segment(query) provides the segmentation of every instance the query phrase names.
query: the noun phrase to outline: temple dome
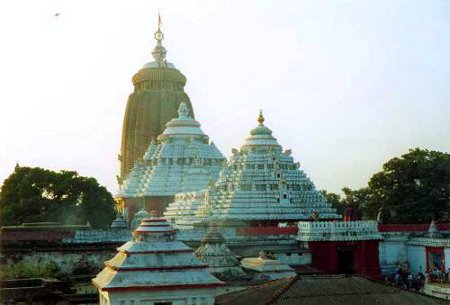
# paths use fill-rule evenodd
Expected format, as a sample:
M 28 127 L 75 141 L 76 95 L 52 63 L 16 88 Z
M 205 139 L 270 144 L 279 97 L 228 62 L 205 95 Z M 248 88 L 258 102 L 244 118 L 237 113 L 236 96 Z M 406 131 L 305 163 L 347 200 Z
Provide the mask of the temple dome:
M 206 135 L 204 133 L 200 127 L 200 123 L 191 117 L 189 112 L 189 108 L 186 103 L 182 102 L 181 101 L 178 112 L 179 116 L 173 119 L 166 124 L 166 127 L 163 133 L 157 138 L 163 141 L 169 138 L 181 138 L 188 138 L 192 136 L 197 137 L 206 141 L 210 138 Z
M 200 123 L 191 117 L 189 106 L 181 101 L 178 111 L 178 117 L 171 120 L 167 123 L 165 129 L 156 141 L 152 140 L 141 160 L 137 162 L 123 183 L 119 191 L 118 197 L 129 198 L 160 196 L 174 196 L 178 193 L 198 191 L 206 188 L 209 182 L 216 181 L 226 159 L 214 144 L 209 142 L 209 137 L 200 129 Z
M 254 148 L 263 147 L 268 147 L 281 148 L 277 141 L 275 137 L 272 136 L 272 130 L 264 125 L 264 118 L 261 110 L 259 115 L 258 120 L 259 125 L 250 131 L 250 137 L 247 138 L 244 145 L 242 147 L 243 150 L 246 150 Z

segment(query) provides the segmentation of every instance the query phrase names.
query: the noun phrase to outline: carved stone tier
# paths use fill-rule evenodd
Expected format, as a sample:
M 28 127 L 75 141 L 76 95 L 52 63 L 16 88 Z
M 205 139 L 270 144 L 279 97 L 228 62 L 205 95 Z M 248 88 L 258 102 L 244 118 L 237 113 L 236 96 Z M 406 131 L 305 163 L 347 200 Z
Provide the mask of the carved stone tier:
M 377 221 L 348 221 L 346 222 L 298 222 L 298 233 L 297 240 L 306 242 L 315 241 L 355 241 L 378 240 L 384 239 L 378 231 Z
M 321 219 L 337 219 L 341 218 L 315 187 L 311 181 L 301 169 L 299 163 L 295 163 L 290 150 L 283 151 L 269 128 L 263 125 L 264 119 L 261 114 L 258 119 L 259 125 L 250 132 L 250 136 L 240 150 L 233 149 L 233 154 L 226 167 L 222 170 L 216 183 L 208 188 L 202 205 L 200 195 L 184 196 L 178 196 L 174 203 L 170 204 L 166 216 L 175 219 L 176 225 L 188 221 L 194 222 L 208 219 L 225 225 L 242 226 L 274 226 L 281 222 L 293 222 L 309 219 L 314 213 Z M 195 196 L 195 200 L 190 199 Z

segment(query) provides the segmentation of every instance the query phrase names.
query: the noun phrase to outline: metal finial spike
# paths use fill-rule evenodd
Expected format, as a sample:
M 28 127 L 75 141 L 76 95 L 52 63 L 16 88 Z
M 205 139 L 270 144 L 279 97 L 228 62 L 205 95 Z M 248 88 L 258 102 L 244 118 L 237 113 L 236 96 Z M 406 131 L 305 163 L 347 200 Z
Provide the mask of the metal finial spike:
M 257 120 L 260 125 L 264 125 L 263 124 L 265 120 L 264 116 L 263 115 L 262 109 L 260 109 L 259 115 Z
M 154 49 L 153 48 L 152 54 L 159 67 L 165 67 L 166 63 L 165 59 L 167 51 L 166 50 L 162 44 L 162 40 L 164 39 L 164 35 L 161 30 L 162 23 L 161 18 L 161 17 L 158 10 L 158 28 L 154 35 L 155 40 L 156 39 L 157 43 Z

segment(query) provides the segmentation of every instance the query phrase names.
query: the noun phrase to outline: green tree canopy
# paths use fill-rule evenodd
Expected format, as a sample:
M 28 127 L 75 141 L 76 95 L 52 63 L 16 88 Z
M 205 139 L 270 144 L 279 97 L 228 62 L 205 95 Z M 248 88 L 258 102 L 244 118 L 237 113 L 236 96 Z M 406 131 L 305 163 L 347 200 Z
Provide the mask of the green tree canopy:
M 342 192 L 344 196 L 340 196 L 339 194 L 331 193 L 324 190 L 321 191 L 324 195 L 327 201 L 327 202 L 331 203 L 333 207 L 337 209 L 337 214 L 344 215 L 346 207 L 352 207 L 359 211 L 359 217 L 364 209 L 366 203 L 370 198 L 370 193 L 368 188 L 362 188 L 358 190 L 353 190 L 347 187 L 342 188 Z
M 390 213 L 391 222 L 398 223 L 429 223 L 433 217 L 437 219 L 448 219 L 450 207 L 450 154 L 436 151 L 422 150 L 417 148 L 410 150 L 407 154 L 392 159 L 383 165 L 383 171 L 373 175 L 368 184 L 371 195 L 370 199 L 367 203 L 365 209 L 368 216 L 376 217 L 377 212 L 381 207 Z
M 429 223 L 433 217 L 437 220 L 448 220 L 450 212 L 450 154 L 434 151 L 424 150 L 416 148 L 401 156 L 393 158 L 384 164 L 382 171 L 373 175 L 369 182 L 367 187 L 355 190 L 345 187 L 342 190 L 344 197 L 323 191 L 326 198 L 341 214 L 345 211 L 345 207 L 351 205 L 360 211 L 364 219 L 377 219 L 378 213 L 383 207 L 383 217 L 393 223 Z
M 16 166 L 14 171 L 3 183 L 0 193 L 0 217 L 1 225 L 18 225 L 25 222 L 36 222 L 47 221 L 60 222 L 64 224 L 85 224 L 89 222 L 93 228 L 107 228 L 115 217 L 114 201 L 110 193 L 93 178 L 80 176 L 74 171 L 65 171 L 55 172 L 47 169 Z

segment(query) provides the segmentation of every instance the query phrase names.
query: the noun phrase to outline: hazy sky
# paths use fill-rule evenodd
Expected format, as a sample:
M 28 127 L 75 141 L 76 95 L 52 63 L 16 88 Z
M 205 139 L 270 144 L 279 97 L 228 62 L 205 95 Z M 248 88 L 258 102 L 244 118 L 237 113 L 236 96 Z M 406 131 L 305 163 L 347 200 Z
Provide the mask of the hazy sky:
M 267 124 L 284 148 L 292 149 L 294 157 L 319 188 L 335 192 L 345 186 L 356 188 L 364 186 L 372 175 L 390 158 L 407 152 L 409 148 L 418 147 L 450 152 L 450 1 L 336 1 L 185 1 L 44 1 L 16 1 L 0 2 L 0 181 L 4 180 L 12 171 L 16 163 L 53 169 L 71 169 L 96 178 L 115 193 L 122 123 L 127 97 L 132 91 L 131 77 L 144 64 L 150 60 L 159 7 L 163 20 L 164 44 L 168 51 L 167 57 L 188 79 L 186 89 L 203 129 L 228 157 L 232 147 L 239 147 L 256 122 L 258 110 L 263 108 Z

